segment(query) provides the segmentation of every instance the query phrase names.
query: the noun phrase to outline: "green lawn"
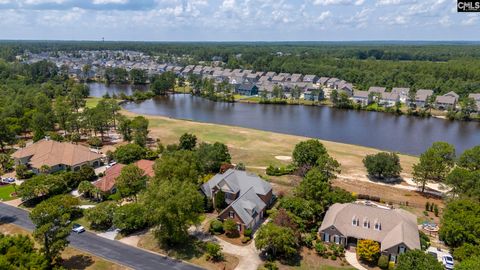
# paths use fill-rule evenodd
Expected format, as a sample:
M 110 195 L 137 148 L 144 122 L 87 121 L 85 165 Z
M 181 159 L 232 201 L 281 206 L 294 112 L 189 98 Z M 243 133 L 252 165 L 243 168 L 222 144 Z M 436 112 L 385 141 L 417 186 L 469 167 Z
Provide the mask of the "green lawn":
M 8 201 L 17 198 L 11 196 L 11 193 L 15 192 L 14 186 L 10 184 L 11 185 L 1 186 L 0 187 L 0 200 L 4 201 Z
M 86 100 L 85 98 L 86 102 L 86 107 L 89 108 L 94 108 L 102 98 L 96 97 L 88 97 Z

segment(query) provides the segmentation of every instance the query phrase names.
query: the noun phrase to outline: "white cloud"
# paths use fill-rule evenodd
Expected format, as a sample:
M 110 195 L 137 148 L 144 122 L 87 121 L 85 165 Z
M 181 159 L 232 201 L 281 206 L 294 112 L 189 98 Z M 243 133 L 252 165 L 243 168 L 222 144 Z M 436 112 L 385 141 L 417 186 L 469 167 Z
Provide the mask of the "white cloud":
M 128 0 L 93 0 L 92 3 L 96 5 L 115 4 L 124 4 L 128 3 Z
M 361 5 L 366 1 L 364 0 L 314 0 L 313 3 L 315 5 L 327 6 L 332 5 L 352 5 L 357 6 Z

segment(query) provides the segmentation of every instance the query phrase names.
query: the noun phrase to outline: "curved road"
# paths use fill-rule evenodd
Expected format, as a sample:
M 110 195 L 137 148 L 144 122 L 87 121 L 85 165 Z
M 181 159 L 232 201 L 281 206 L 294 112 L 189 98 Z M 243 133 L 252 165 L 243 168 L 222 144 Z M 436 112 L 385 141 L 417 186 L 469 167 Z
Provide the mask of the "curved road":
M 85 232 L 81 234 L 72 233 L 69 238 L 71 246 L 89 253 L 126 266 L 134 269 L 149 270 L 161 270 L 165 269 L 188 270 L 198 270 L 203 268 L 191 265 L 175 259 L 153 253 L 124 244 L 118 241 L 110 240 L 96 235 L 90 232 Z M 31 231 L 35 228 L 28 216 L 28 212 L 22 209 L 10 206 L 0 202 L 0 222 L 14 224 Z

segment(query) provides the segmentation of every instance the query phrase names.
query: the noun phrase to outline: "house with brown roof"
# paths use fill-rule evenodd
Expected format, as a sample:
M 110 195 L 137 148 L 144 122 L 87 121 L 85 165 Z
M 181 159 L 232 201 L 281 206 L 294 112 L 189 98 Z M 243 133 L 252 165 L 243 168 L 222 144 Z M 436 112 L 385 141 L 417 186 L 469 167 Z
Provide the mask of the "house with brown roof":
M 60 142 L 44 139 L 16 151 L 12 156 L 14 159 L 16 165 L 25 165 L 31 169 L 36 174 L 40 173 L 40 168 L 47 165 L 50 169 L 49 173 L 64 170 L 70 170 L 77 171 L 83 166 L 89 165 L 87 166 L 97 167 L 101 165 L 103 156 L 100 154 L 92 151 L 87 147 L 80 145 L 64 142 Z
M 396 262 L 399 255 L 409 250 L 420 249 L 420 242 L 416 216 L 402 209 L 391 209 L 384 207 L 370 206 L 361 204 L 353 203 L 340 204 L 336 203 L 329 208 L 319 230 L 320 239 L 325 242 L 329 243 L 333 243 L 345 246 L 355 246 L 358 240 L 366 239 L 375 241 L 380 243 L 380 247 L 381 253 L 389 257 L 390 261 Z
M 127 165 L 121 164 L 116 164 L 106 170 L 103 177 L 93 183 L 93 185 L 101 191 L 105 193 L 115 193 L 115 189 L 116 179 L 120 176 L 121 170 Z M 154 171 L 153 167 L 155 162 L 148 160 L 140 160 L 134 163 L 137 167 L 144 171 L 146 176 L 153 177 L 154 175 Z
M 244 171 L 229 169 L 225 173 L 216 175 L 200 187 L 206 197 L 214 201 L 217 193 L 222 191 L 225 195 L 225 202 L 228 206 L 218 215 L 219 220 L 232 219 L 237 223 L 237 229 L 241 234 L 246 228 L 256 229 L 260 224 L 268 207 L 273 203 L 273 192 L 271 184 L 265 181 L 256 175 Z

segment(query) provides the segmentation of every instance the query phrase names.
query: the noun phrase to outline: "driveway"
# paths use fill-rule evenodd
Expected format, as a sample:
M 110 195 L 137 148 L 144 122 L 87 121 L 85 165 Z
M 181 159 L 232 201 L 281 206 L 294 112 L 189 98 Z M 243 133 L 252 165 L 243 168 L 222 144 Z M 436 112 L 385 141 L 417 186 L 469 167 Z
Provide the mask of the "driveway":
M 257 270 L 262 263 L 263 263 L 259 256 L 259 251 L 255 248 L 254 239 L 250 244 L 246 246 L 240 246 L 232 244 L 221 239 L 215 236 L 215 241 L 219 243 L 222 247 L 224 252 L 229 253 L 234 255 L 239 258 L 239 263 L 235 269 L 236 270 Z
M 369 270 L 364 267 L 358 262 L 355 250 L 346 250 L 345 253 L 345 258 L 348 263 L 353 267 L 359 270 Z
M 118 241 L 111 240 L 98 236 L 88 231 L 80 234 L 71 234 L 69 238 L 70 246 L 120 264 L 134 269 L 151 270 L 163 269 L 186 270 L 197 270 L 202 268 L 171 258 L 150 252 L 124 244 Z M 29 218 L 27 211 L 1 203 L 0 204 L 0 221 L 17 225 L 31 231 L 35 228 Z

